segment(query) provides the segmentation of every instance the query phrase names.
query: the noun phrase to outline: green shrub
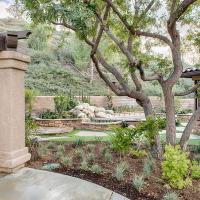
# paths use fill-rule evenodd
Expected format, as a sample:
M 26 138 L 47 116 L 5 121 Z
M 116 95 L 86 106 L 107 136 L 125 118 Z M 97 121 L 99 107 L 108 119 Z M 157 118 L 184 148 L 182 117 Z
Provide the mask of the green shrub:
M 33 105 L 36 95 L 37 97 L 38 93 L 36 90 L 29 89 L 25 89 L 25 104 L 26 116 L 31 117 L 33 106 Z
M 55 158 L 59 160 L 63 157 L 65 156 L 63 152 L 61 151 L 57 151 L 55 155 Z
M 164 196 L 163 200 L 178 200 L 178 197 L 176 193 L 172 192 L 169 193 L 168 193 Z
M 113 158 L 111 153 L 108 151 L 106 151 L 105 155 L 104 153 L 104 158 L 106 162 L 112 162 Z
M 152 117 L 148 117 L 145 122 L 140 122 L 140 123 L 136 129 L 135 127 L 135 132 L 139 135 L 144 135 L 144 136 L 148 141 L 151 145 L 153 145 L 155 141 L 155 137 L 159 134 L 159 131 L 166 127 L 166 119 L 162 118 L 159 118 L 159 117 L 155 119 Z
M 98 164 L 96 164 L 91 167 L 91 171 L 94 173 L 100 174 L 102 171 L 101 165 L 100 167 Z
M 57 148 L 57 152 L 61 152 L 64 153 L 65 152 L 65 148 L 64 145 L 58 145 Z
M 72 161 L 73 161 L 72 157 L 68 156 L 70 157 L 65 157 L 65 156 L 61 158 L 61 162 L 64 166 L 69 167 L 71 167 L 73 163 Z
M 94 140 L 97 144 L 98 143 L 102 141 L 102 137 L 95 136 Z
M 39 114 L 39 117 L 42 119 L 57 119 L 61 118 L 59 114 L 54 112 L 52 112 L 48 110 L 46 111 L 45 111 Z
M 45 157 L 46 156 L 48 152 L 46 146 L 42 144 L 40 144 L 37 149 L 38 156 L 41 158 Z
M 84 155 L 84 153 L 82 149 L 75 149 L 75 153 L 74 151 L 76 157 L 82 159 Z
M 88 170 L 89 169 L 87 160 L 85 158 L 81 163 L 81 169 L 86 170 Z
M 92 153 L 90 153 L 88 154 L 86 160 L 87 158 L 87 162 L 91 164 L 95 159 L 95 155 Z
M 116 167 L 114 175 L 118 181 L 122 181 L 124 178 L 124 169 L 122 169 L 118 164 L 117 167 Z
M 127 172 L 129 168 L 129 164 L 127 162 L 123 161 L 124 162 L 120 162 L 118 166 L 120 168 L 125 172 L 126 170 Z
M 63 116 L 64 112 L 67 111 L 68 111 L 74 108 L 77 104 L 76 100 L 75 99 L 75 98 L 70 95 L 70 96 L 59 95 L 59 96 L 54 97 L 55 108 L 56 114 L 57 112 L 59 116 Z
M 84 143 L 83 139 L 79 137 L 80 138 L 78 138 L 74 141 L 74 145 L 75 147 L 79 147 L 83 145 Z
M 163 178 L 167 180 L 172 188 L 182 189 L 188 185 L 192 184 L 191 183 L 191 181 L 188 177 L 190 164 L 190 160 L 188 158 L 188 154 L 184 152 L 181 151 L 180 146 L 176 145 L 178 146 L 174 147 L 170 145 L 166 145 L 165 149 L 164 158 L 165 159 L 162 163 L 162 172 Z
M 87 149 L 90 153 L 91 152 L 95 149 L 95 145 L 93 144 L 89 144 L 87 145 Z
M 153 162 L 152 158 L 148 158 L 145 163 L 144 165 L 143 172 L 145 176 L 149 176 L 152 172 L 153 170 Z
M 67 106 L 68 102 L 67 96 L 61 95 L 60 96 L 56 96 L 54 97 L 55 109 L 56 113 L 61 116 L 63 113 L 63 112 L 67 110 Z
M 132 156 L 141 157 L 145 157 L 147 154 L 145 150 L 140 150 L 138 149 L 134 150 L 136 149 L 132 149 L 131 148 L 130 153 Z
M 144 183 L 144 179 L 143 176 L 136 175 L 136 177 L 135 175 L 132 181 L 133 187 L 139 191 L 143 188 Z
M 113 149 L 121 153 L 125 153 L 128 152 L 128 151 L 132 145 L 132 130 L 128 128 L 117 128 L 113 129 L 113 131 L 115 133 L 110 135 L 111 139 L 111 142 Z
M 191 170 L 191 174 L 192 178 L 196 179 L 200 179 L 200 165 L 197 161 L 193 161 L 192 163 Z

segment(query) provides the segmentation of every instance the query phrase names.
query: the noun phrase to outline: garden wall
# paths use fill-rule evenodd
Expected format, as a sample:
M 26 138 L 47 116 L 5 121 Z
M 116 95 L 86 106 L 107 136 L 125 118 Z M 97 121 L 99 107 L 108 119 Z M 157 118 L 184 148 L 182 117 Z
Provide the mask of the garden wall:
M 36 112 L 41 112 L 48 109 L 49 110 L 54 111 L 54 103 L 53 96 L 37 96 L 34 103 L 33 107 L 33 111 Z M 132 108 L 138 109 L 140 108 L 134 99 L 124 96 L 113 96 L 112 98 L 112 102 L 114 107 L 127 106 L 134 107 Z M 97 106 L 101 106 L 106 107 L 107 105 L 107 97 L 105 96 L 91 96 L 90 99 L 91 104 Z M 193 109 L 194 107 L 194 99 L 182 99 L 180 100 L 181 108 L 184 109 Z M 157 109 L 163 108 L 164 106 L 164 100 L 159 97 L 150 97 L 151 100 L 154 108 Z
M 48 119 L 41 119 L 37 118 L 36 120 L 35 118 L 36 123 L 40 126 L 45 127 L 70 127 L 78 129 L 94 130 L 101 131 L 109 130 L 111 127 L 111 125 L 117 125 L 121 123 L 121 122 L 103 123 L 85 122 L 82 121 L 82 119 L 52 119 L 54 120 Z

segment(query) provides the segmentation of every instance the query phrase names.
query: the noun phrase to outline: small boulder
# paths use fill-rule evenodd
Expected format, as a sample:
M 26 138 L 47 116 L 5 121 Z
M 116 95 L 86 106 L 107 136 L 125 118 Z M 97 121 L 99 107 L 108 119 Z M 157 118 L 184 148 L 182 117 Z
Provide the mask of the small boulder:
M 107 117 L 106 113 L 102 112 L 99 112 L 95 113 L 95 116 L 98 118 L 107 118 Z

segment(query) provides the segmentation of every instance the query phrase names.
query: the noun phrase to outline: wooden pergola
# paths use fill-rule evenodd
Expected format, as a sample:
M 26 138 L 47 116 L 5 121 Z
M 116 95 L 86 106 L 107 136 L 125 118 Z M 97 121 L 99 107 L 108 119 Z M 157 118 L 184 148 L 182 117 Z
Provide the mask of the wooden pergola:
M 188 68 L 185 70 L 183 72 L 181 76 L 181 78 L 189 78 L 193 80 L 195 85 L 200 84 L 200 69 L 199 69 L 192 67 L 194 68 Z M 200 101 L 195 97 L 195 109 L 197 109 L 200 105 Z

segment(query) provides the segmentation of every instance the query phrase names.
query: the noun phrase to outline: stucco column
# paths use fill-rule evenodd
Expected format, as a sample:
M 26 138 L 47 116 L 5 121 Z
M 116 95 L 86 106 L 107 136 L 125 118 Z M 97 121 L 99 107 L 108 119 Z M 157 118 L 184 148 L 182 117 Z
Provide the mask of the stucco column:
M 24 166 L 25 162 L 30 159 L 30 155 L 28 152 L 28 148 L 25 147 L 25 109 L 24 86 L 24 77 L 27 63 L 31 62 L 30 61 L 29 57 L 17 52 L 13 51 L 1 51 L 0 54 L 0 172 L 4 172 L 11 173 Z

